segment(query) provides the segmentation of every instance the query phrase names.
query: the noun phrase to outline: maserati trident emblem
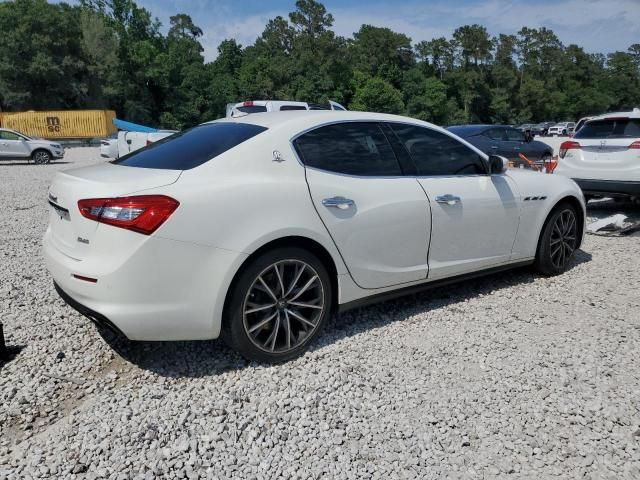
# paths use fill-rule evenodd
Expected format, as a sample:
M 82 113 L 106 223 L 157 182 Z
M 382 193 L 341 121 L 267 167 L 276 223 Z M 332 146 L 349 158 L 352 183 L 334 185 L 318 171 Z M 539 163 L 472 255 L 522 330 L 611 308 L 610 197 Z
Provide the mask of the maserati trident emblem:
M 278 150 L 274 150 L 273 153 L 273 161 L 276 162 L 281 163 L 279 162 L 284 162 L 285 160 L 283 157 L 282 159 L 282 155 Z

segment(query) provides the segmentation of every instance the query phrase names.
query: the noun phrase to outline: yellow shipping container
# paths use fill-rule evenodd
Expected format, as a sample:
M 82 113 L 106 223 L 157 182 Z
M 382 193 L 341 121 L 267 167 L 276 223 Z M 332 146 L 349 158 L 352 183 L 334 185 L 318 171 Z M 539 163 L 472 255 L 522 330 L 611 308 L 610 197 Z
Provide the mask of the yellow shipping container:
M 115 112 L 111 110 L 78 110 L 76 111 L 39 111 L 17 112 L 0 112 L 0 127 L 15 130 L 30 136 L 52 139 L 85 139 L 106 137 L 118 131 L 111 121 L 115 118 Z

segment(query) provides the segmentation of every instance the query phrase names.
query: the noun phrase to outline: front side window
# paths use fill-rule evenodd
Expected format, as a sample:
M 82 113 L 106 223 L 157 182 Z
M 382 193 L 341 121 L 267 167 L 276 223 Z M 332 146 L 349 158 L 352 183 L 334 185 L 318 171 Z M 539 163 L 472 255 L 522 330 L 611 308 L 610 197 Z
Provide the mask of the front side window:
M 392 149 L 381 129 L 376 123 L 362 122 L 347 122 L 321 127 L 306 133 L 297 138 L 294 142 L 295 147 L 303 162 L 306 166 L 337 173 L 360 176 L 396 176 L 401 175 L 401 169 Z
M 159 140 L 144 148 L 132 152 L 112 162 L 119 165 L 143 168 L 181 170 L 187 170 L 196 167 L 233 148 L 267 129 L 265 127 L 244 123 L 221 122 L 200 125 Z
M 636 138 L 640 136 L 640 119 L 620 118 L 618 119 L 608 119 L 587 121 L 575 134 L 574 138 L 579 139 Z
M 484 161 L 479 154 L 450 136 L 428 128 L 412 125 L 391 123 L 391 127 L 411 156 L 420 176 L 465 175 L 475 175 L 487 173 Z
M 12 132 L 4 131 L 0 131 L 0 139 L 7 140 L 14 140 L 16 141 L 21 139 L 21 137 L 16 134 Z

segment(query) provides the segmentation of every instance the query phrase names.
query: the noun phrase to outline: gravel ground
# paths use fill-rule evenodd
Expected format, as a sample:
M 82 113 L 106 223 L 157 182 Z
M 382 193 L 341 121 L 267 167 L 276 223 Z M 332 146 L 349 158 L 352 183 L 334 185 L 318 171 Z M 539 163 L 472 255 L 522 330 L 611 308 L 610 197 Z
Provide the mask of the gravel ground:
M 43 264 L 40 243 L 47 222 L 46 188 L 56 170 L 100 161 L 95 148 L 69 149 L 63 165 L 35 166 L 17 163 L 0 165 L 0 314 L 10 344 L 23 348 L 13 361 L 0 366 L 0 478 L 299 478 L 454 478 L 459 479 L 524 478 L 639 479 L 640 467 L 640 237 L 587 237 L 569 272 L 556 278 L 542 278 L 524 270 L 496 275 L 344 314 L 331 322 L 308 354 L 278 367 L 248 363 L 218 342 L 130 343 L 102 334 L 58 298 Z

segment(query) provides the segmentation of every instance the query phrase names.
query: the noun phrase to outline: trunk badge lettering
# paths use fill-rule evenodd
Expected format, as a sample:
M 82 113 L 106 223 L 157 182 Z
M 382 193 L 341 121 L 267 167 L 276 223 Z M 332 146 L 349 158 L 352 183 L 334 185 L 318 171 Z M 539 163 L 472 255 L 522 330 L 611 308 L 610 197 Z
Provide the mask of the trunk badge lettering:
M 89 240 L 81 237 L 77 237 L 77 241 L 84 244 L 88 244 L 90 243 Z

